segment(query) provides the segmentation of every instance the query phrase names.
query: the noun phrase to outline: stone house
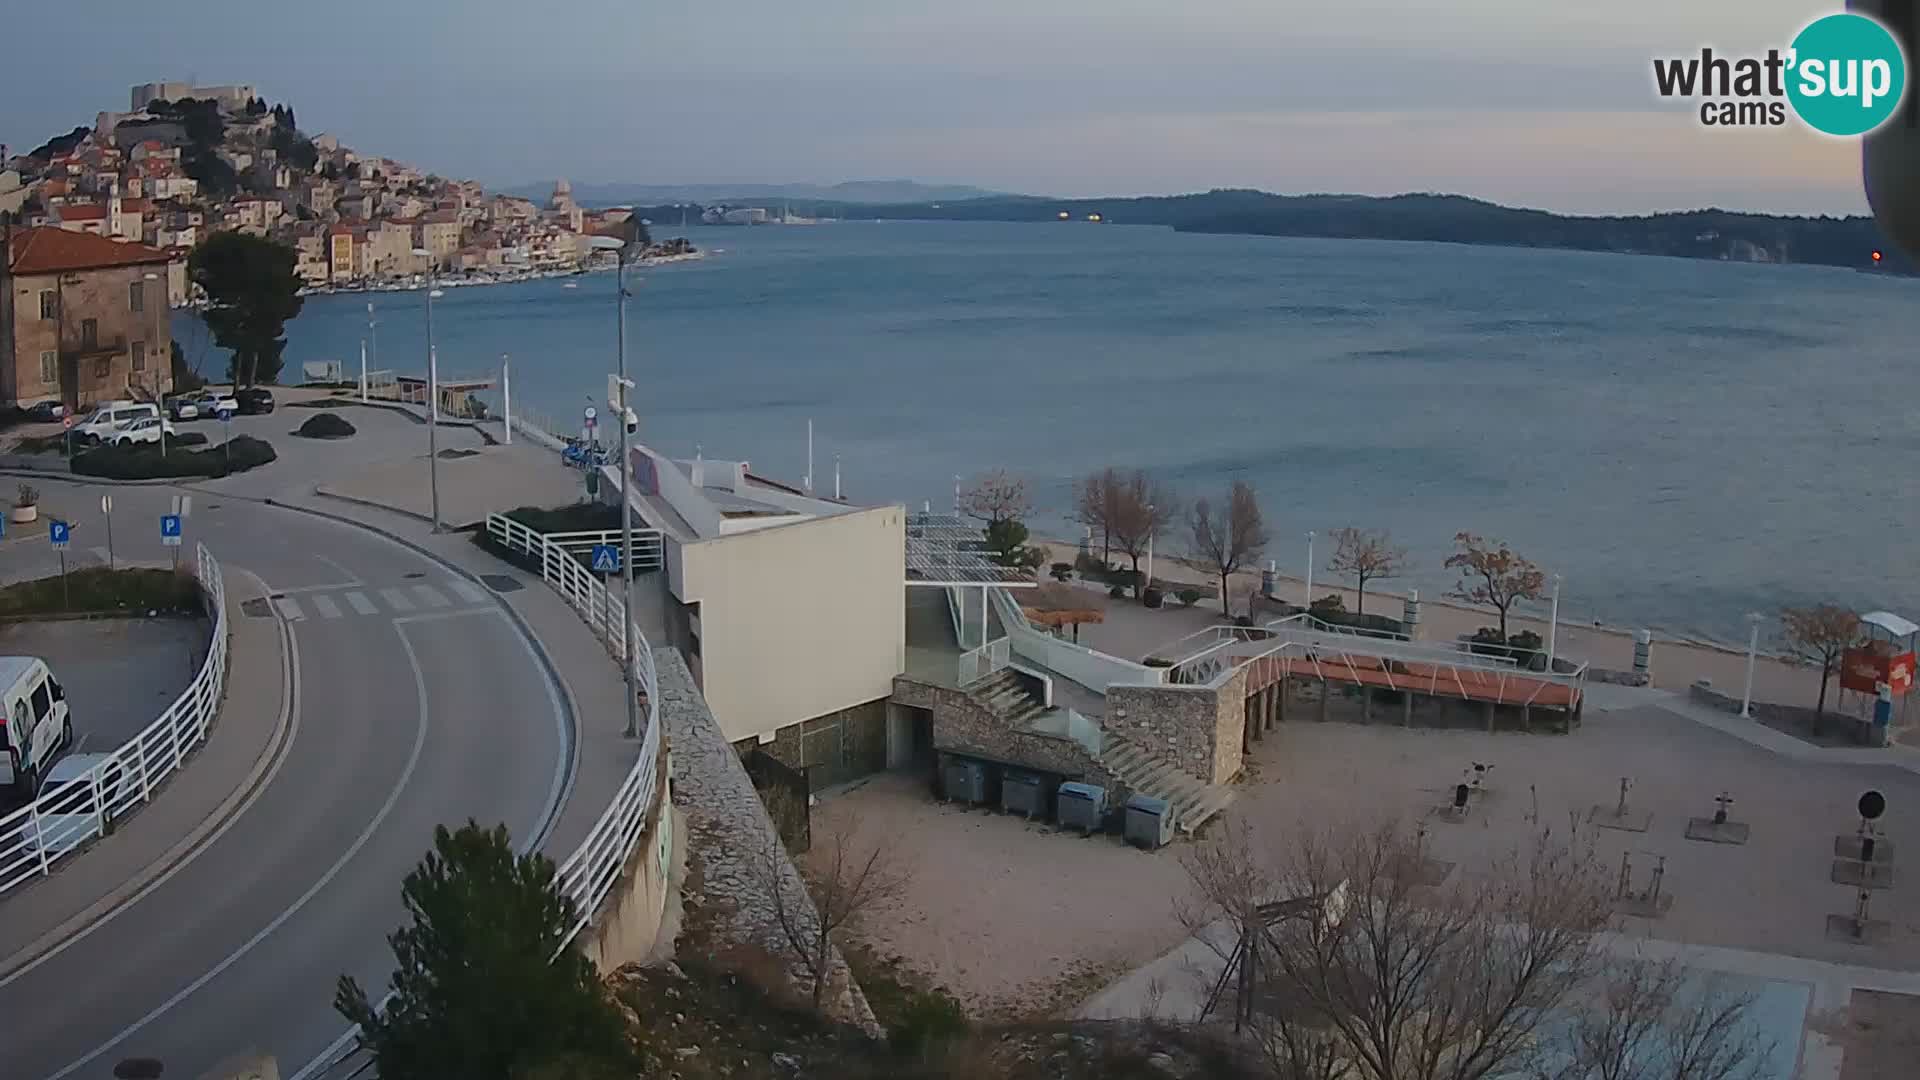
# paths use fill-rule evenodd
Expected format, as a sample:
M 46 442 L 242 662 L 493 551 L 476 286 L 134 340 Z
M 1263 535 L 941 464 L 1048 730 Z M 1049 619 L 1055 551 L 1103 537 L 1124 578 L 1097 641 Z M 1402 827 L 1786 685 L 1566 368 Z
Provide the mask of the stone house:
M 9 229 L 0 266 L 0 402 L 21 404 L 55 397 L 75 409 L 89 403 L 145 394 L 165 394 L 170 388 L 169 254 L 156 248 L 58 228 Z

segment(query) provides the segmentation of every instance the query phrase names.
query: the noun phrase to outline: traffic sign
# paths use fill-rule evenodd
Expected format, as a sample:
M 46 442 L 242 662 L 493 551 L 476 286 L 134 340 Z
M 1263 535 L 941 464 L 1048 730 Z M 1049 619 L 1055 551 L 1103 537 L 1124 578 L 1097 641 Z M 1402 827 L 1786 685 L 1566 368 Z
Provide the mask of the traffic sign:
M 71 415 L 66 415 L 62 417 L 62 423 L 63 429 L 70 429 L 74 423 L 74 417 Z
M 112 509 L 112 498 L 110 494 L 102 494 L 100 503 L 102 514 L 110 514 Z
M 216 413 L 218 419 L 223 422 L 230 422 L 234 414 L 232 409 L 228 408 L 219 408 Z
M 49 535 L 52 546 L 56 549 L 65 549 L 70 541 L 70 524 L 64 521 L 55 519 L 49 521 Z
M 179 546 L 182 542 L 182 520 L 179 514 L 167 514 L 160 517 L 160 529 L 163 546 Z
M 614 545 L 606 544 L 598 544 L 593 546 L 591 560 L 592 569 L 596 572 L 612 573 L 619 570 L 619 557 L 617 549 Z

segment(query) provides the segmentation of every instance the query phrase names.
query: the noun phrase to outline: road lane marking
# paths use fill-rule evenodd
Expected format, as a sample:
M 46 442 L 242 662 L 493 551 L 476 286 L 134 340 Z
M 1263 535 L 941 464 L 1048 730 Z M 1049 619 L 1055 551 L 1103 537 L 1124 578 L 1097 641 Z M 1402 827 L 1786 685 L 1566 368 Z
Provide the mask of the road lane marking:
M 50 1076 L 47 1080 L 60 1080 L 81 1070 L 137 1033 L 233 966 L 300 911 L 339 874 L 369 841 L 396 805 L 401 794 L 409 783 L 422 755 L 429 725 L 426 681 L 416 651 L 403 629 L 397 629 L 414 678 L 419 721 L 413 746 L 401 774 L 380 809 L 343 855 L 293 904 L 214 967 L 103 1044 Z
M 320 616 L 326 619 L 338 619 L 342 613 L 332 597 L 322 593 L 313 595 L 311 599 Z
M 352 570 L 327 556 L 315 553 L 313 557 L 340 572 L 346 585 L 357 585 L 362 584 Z
M 450 606 L 450 602 L 445 596 L 429 585 L 415 585 L 413 591 L 427 608 L 444 608 Z
M 414 605 L 399 588 L 384 588 L 379 590 L 380 595 L 394 610 L 402 612 L 413 611 Z
M 274 603 L 283 617 L 289 621 L 300 621 L 304 619 L 304 614 L 298 602 L 295 598 L 283 595 L 274 599 Z
M 360 615 L 374 615 L 378 613 L 378 608 L 363 593 L 356 591 L 344 593 L 344 597 L 350 606 Z
M 392 621 L 396 624 L 409 624 L 442 621 L 473 616 L 499 615 L 506 619 L 505 614 L 492 607 L 476 607 L 432 612 L 395 617 Z
M 457 595 L 471 603 L 484 603 L 489 599 L 484 592 L 472 583 L 459 579 L 451 579 L 449 584 L 451 588 Z

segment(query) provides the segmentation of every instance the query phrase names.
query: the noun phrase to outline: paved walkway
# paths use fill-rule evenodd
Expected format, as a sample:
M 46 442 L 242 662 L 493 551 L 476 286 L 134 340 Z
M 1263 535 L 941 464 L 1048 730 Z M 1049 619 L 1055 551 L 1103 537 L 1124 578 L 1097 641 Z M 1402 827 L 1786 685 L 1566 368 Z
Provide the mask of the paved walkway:
M 231 641 L 226 695 L 210 735 L 152 799 L 85 851 L 59 862 L 49 878 L 13 889 L 3 900 L 5 917 L 0 919 L 0 978 L 36 958 L 158 880 L 207 842 L 265 781 L 285 742 L 288 725 L 288 646 L 280 621 L 244 617 L 240 604 L 267 595 L 262 583 L 244 570 L 223 563 Z

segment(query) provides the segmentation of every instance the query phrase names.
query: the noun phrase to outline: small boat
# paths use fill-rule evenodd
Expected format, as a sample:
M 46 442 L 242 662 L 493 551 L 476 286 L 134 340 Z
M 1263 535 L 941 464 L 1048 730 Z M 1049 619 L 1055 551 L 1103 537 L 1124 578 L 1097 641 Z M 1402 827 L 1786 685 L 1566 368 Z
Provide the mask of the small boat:
M 576 289 L 579 287 L 577 282 L 567 282 L 563 284 L 563 288 L 570 289 Z

